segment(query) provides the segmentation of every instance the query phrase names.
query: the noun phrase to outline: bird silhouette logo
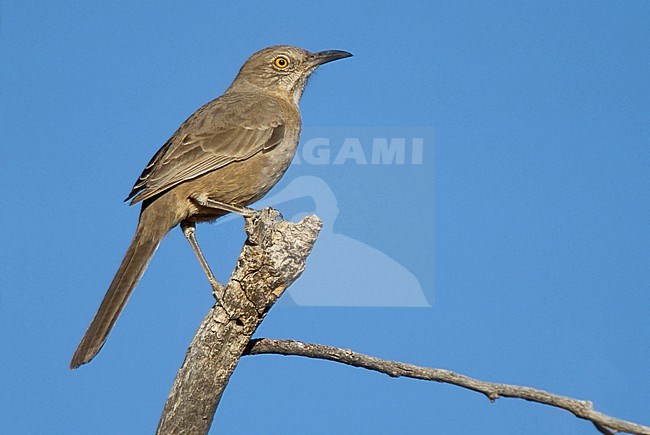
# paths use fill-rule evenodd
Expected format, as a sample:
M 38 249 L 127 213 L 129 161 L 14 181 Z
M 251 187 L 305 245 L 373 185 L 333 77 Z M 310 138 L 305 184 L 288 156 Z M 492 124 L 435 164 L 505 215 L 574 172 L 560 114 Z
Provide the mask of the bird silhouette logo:
M 336 196 L 328 184 L 321 178 L 314 176 L 300 176 L 288 183 L 285 188 L 272 196 L 256 203 L 257 208 L 269 206 L 275 207 L 283 203 L 306 197 L 311 198 L 315 206 L 314 210 L 305 210 L 292 216 L 289 220 L 298 220 L 307 214 L 314 213 L 323 219 L 323 227 L 309 259 L 310 265 L 303 274 L 287 291 L 288 297 L 281 299 L 281 305 L 316 306 L 379 307 L 431 307 L 417 278 L 404 266 L 385 253 L 361 241 L 334 231 L 334 225 L 339 213 Z M 231 220 L 225 217 L 224 222 Z

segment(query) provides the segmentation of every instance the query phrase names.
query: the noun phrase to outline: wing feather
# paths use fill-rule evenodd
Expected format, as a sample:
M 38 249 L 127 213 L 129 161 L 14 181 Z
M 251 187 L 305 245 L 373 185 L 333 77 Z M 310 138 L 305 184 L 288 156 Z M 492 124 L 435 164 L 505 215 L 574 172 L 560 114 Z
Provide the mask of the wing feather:
M 242 126 L 243 122 L 236 122 L 240 125 L 228 124 L 228 118 L 238 120 L 245 119 L 242 112 L 254 105 L 239 101 L 235 104 L 223 104 L 222 97 L 203 107 L 190 117 L 154 156 L 144 169 L 126 200 L 132 199 L 131 205 L 155 196 L 185 181 L 190 180 L 225 166 L 233 162 L 247 159 L 257 153 L 274 147 L 283 140 L 285 133 L 280 110 L 263 110 L 262 113 L 273 114 L 265 120 L 258 119 L 255 126 Z M 231 107 L 236 107 L 238 112 L 228 117 Z

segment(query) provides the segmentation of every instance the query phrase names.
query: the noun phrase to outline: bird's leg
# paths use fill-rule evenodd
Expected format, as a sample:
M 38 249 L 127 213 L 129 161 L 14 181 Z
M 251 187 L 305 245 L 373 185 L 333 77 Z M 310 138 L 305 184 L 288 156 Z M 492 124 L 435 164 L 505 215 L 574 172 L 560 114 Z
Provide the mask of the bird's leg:
M 224 286 L 216 279 L 199 246 L 195 236 L 195 222 L 183 221 L 181 224 L 181 228 L 185 237 L 186 237 L 200 263 L 202 268 L 208 279 L 213 289 L 213 295 L 217 300 L 221 300 L 224 294 L 225 290 Z
M 200 205 L 207 208 L 211 208 L 229 212 L 241 215 L 241 216 L 250 218 L 259 215 L 259 211 L 246 207 L 238 206 L 226 203 L 220 201 L 197 195 L 190 197 Z

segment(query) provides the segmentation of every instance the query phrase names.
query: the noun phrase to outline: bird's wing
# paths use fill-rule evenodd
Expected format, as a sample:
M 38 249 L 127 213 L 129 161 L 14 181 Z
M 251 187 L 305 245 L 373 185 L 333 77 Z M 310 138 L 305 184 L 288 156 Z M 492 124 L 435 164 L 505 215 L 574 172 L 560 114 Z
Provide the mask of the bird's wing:
M 280 110 L 262 110 L 263 115 L 258 117 L 249 123 L 243 122 L 249 105 L 240 101 L 233 105 L 220 103 L 218 99 L 201 108 L 187 120 L 160 150 L 155 154 L 138 179 L 126 201 L 132 198 L 131 205 L 159 194 L 176 185 L 227 165 L 233 162 L 247 159 L 259 152 L 274 147 L 284 139 L 285 131 Z M 270 105 L 268 101 L 259 104 Z

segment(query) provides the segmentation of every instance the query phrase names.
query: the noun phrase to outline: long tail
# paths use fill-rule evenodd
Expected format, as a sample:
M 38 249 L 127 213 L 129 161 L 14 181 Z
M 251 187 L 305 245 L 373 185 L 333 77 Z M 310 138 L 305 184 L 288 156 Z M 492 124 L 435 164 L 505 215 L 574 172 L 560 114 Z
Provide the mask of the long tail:
M 103 346 L 111 330 L 134 289 L 142 276 L 162 239 L 177 223 L 172 210 L 161 210 L 153 202 L 150 207 L 145 207 L 142 212 L 135 235 L 109 288 L 93 320 L 74 354 L 70 365 L 70 369 L 75 369 L 93 359 Z

